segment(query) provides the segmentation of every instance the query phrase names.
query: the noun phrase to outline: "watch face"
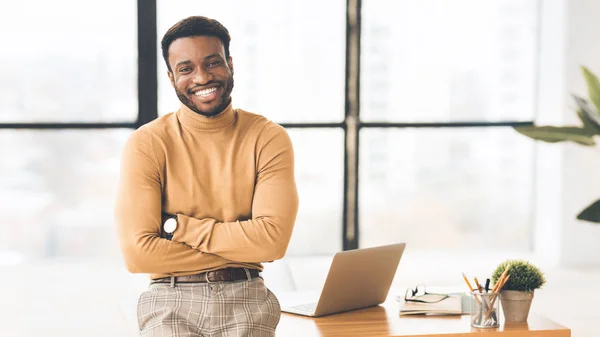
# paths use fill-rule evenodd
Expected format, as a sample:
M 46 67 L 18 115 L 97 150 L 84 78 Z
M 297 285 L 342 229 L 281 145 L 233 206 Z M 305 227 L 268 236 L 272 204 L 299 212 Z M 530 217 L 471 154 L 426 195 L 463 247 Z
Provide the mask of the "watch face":
M 172 218 L 170 218 L 165 221 L 163 228 L 166 233 L 173 233 L 175 230 L 177 226 L 177 222 L 176 219 Z

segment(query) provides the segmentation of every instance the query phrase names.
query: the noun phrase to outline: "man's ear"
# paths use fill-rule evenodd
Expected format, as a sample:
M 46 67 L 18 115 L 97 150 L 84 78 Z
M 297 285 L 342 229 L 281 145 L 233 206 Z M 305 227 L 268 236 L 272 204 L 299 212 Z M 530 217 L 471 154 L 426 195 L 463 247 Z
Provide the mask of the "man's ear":
M 233 61 L 231 56 L 229 56 L 227 62 L 229 67 L 232 74 L 233 76 L 234 72 Z
M 168 76 L 173 87 L 175 87 L 174 75 L 173 74 L 171 71 L 168 71 Z

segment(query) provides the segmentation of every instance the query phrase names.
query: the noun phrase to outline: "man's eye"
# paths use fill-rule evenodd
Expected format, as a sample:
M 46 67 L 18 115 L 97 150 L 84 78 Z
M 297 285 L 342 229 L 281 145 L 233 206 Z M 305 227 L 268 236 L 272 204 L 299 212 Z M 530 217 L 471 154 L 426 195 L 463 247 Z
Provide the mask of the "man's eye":
M 182 73 L 191 71 L 191 68 L 189 67 L 186 67 L 182 68 L 178 71 Z
M 212 61 L 208 63 L 208 66 L 211 67 L 217 66 L 221 64 L 221 61 Z

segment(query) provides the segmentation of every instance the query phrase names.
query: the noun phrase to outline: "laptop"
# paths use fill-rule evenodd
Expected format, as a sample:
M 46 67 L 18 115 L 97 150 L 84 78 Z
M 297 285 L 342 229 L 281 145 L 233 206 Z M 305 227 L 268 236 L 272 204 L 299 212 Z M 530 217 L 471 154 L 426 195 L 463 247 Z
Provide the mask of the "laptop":
M 337 253 L 334 257 L 324 285 L 316 302 L 292 303 L 294 294 L 282 295 L 280 299 L 282 311 L 305 316 L 316 317 L 374 306 L 383 303 L 387 296 L 401 257 L 405 248 L 405 243 L 389 245 L 370 248 L 350 250 Z

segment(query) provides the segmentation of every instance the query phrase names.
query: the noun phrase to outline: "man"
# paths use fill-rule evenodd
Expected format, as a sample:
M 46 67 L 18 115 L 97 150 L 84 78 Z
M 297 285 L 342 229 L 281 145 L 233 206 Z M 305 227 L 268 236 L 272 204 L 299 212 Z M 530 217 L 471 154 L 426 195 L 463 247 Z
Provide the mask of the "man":
M 164 116 L 141 127 L 132 133 L 124 148 L 116 210 L 118 233 L 125 262 L 130 273 L 151 273 L 150 288 L 141 294 L 136 308 L 141 336 L 272 336 L 281 316 L 278 300 L 266 287 L 259 273 L 263 268 L 262 263 L 282 258 L 286 252 L 298 210 L 298 198 L 294 174 L 294 156 L 291 140 L 283 128 L 261 116 L 232 108 L 233 64 L 229 51 L 230 37 L 226 28 L 216 21 L 205 17 L 189 17 L 172 26 L 163 37 L 161 45 L 170 80 L 182 105 L 178 111 Z

